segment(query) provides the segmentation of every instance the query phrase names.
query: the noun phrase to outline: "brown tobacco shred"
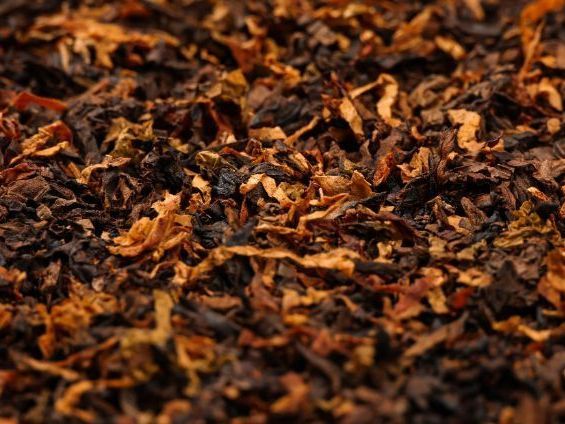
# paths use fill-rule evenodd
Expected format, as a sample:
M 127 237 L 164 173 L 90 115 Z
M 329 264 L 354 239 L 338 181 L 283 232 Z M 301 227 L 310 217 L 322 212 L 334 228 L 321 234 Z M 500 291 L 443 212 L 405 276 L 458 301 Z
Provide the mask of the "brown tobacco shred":
M 60 112 L 64 111 L 66 107 L 65 103 L 61 102 L 60 100 L 47 98 L 38 96 L 28 92 L 20 92 L 15 98 L 12 103 L 15 108 L 19 110 L 24 110 L 28 108 L 30 104 L 36 104 L 49 109 Z
M 565 0 L 434 0 L 426 1 L 248 0 L 15 0 L 0 2 L 0 422 L 13 423 L 467 423 L 532 424 L 565 422 L 565 32 Z

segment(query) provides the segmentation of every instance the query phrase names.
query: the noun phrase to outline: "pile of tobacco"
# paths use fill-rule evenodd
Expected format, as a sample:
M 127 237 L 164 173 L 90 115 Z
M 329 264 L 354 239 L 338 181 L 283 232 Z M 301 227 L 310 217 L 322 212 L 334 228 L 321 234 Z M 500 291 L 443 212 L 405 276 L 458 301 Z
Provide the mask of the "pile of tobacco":
M 273 422 L 542 424 L 565 421 L 565 0 L 65 0 L 0 0 L 0 423 L 269 423 Z

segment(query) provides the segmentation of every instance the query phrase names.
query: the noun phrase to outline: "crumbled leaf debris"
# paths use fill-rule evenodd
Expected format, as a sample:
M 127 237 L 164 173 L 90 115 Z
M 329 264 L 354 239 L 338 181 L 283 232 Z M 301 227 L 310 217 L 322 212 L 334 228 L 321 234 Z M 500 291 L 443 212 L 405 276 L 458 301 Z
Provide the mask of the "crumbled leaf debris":
M 403 423 L 555 423 L 565 421 L 565 240 L 565 115 L 565 2 L 561 0 L 339 1 L 299 0 L 87 0 L 15 0 L 0 5 L 0 421 L 8 423 L 268 423 L 272 422 Z

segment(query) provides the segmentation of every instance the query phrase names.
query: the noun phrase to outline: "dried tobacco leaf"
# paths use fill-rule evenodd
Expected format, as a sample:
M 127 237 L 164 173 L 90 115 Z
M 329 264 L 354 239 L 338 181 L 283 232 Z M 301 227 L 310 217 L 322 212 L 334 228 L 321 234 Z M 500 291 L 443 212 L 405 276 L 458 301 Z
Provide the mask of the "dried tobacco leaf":
M 340 114 L 345 121 L 347 121 L 356 136 L 361 137 L 364 135 L 363 128 L 362 120 L 351 99 L 345 97 L 341 102 L 339 109 Z
M 264 423 L 269 422 L 412 423 L 459 422 L 564 422 L 565 317 L 565 129 L 563 111 L 565 56 L 565 5 L 563 0 L 341 1 L 114 0 L 0 2 L 0 421 L 13 423 L 186 422 Z
M 190 231 L 190 218 L 185 215 L 181 215 L 177 214 L 180 204 L 180 196 L 165 193 L 165 199 L 154 203 L 151 207 L 158 213 L 157 217 L 152 220 L 146 217 L 144 217 L 134 223 L 127 233 L 112 239 L 116 246 L 111 246 L 108 248 L 111 253 L 127 257 L 132 257 L 137 256 L 143 252 L 149 250 L 154 250 L 154 257 L 160 257 L 163 252 L 174 247 L 186 239 Z
M 477 140 L 477 133 L 481 124 L 481 117 L 477 112 L 461 109 L 449 110 L 449 117 L 452 123 L 461 125 L 457 134 L 457 142 L 460 148 L 473 152 L 477 152 L 481 150 L 484 145 Z

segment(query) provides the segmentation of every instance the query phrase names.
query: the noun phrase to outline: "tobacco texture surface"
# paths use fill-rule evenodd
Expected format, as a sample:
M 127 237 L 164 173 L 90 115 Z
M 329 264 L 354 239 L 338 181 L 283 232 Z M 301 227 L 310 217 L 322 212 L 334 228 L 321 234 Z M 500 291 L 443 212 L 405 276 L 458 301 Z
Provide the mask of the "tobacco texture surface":
M 327 1 L 290 0 L 254 1 L 153 0 L 96 1 L 0 1 L 0 416 L 5 423 L 265 423 L 270 422 L 409 423 L 556 423 L 565 420 L 564 382 L 565 342 L 565 138 L 563 104 L 565 89 L 565 2 L 561 0 Z

